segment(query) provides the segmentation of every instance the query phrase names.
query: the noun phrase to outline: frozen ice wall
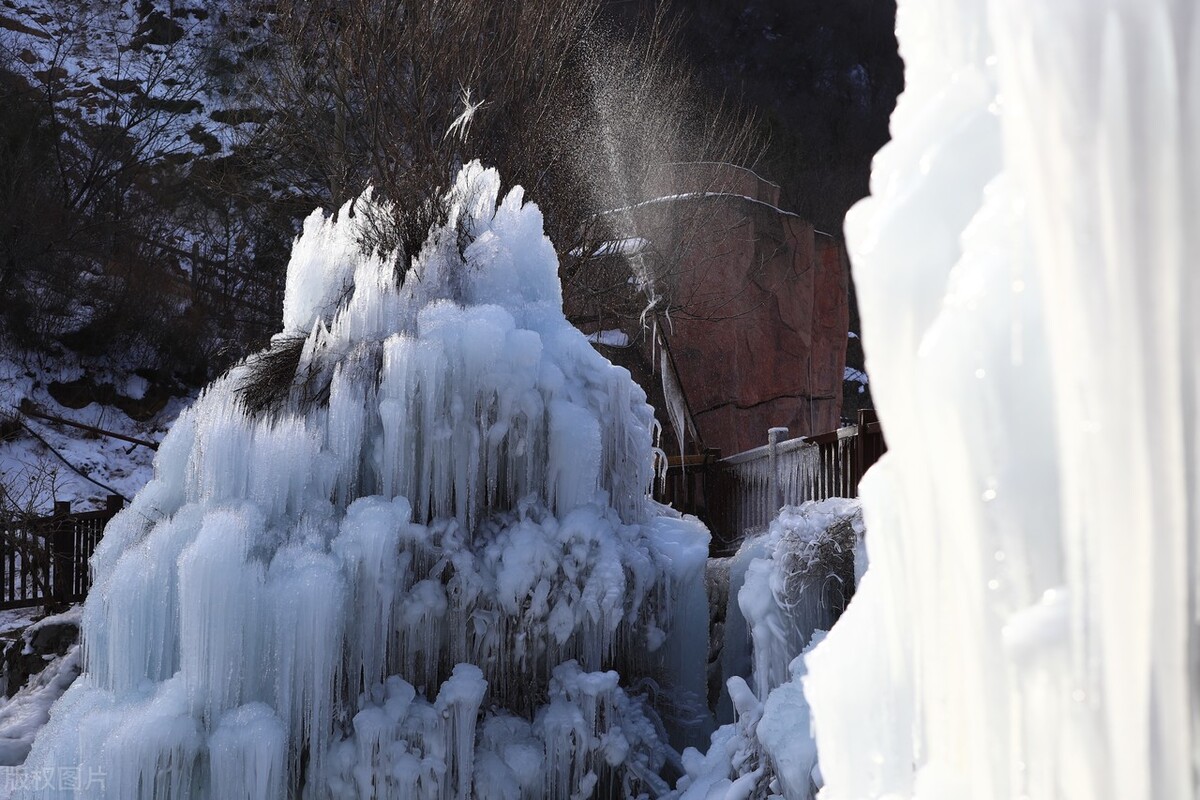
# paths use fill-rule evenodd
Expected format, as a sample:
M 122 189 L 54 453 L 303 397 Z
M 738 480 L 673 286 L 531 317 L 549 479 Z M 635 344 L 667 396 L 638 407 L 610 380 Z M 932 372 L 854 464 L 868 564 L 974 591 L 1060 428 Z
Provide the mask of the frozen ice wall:
M 890 450 L 861 484 L 871 564 L 847 613 L 807 659 L 806 695 L 812 705 L 826 800 L 873 798 L 1179 798 L 1196 796 L 1198 659 L 1198 350 L 1197 191 L 1200 187 L 1200 11 L 1188 0 L 901 0 L 897 22 L 908 86 L 892 118 L 893 140 L 875 158 L 870 197 L 855 207 L 847 224 L 874 394 Z
M 651 501 L 653 414 L 627 372 L 608 364 L 563 317 L 555 254 L 541 230 L 541 213 L 515 189 L 498 203 L 499 176 L 474 164 L 465 167 L 449 197 L 449 221 L 433 232 L 401 283 L 390 258 L 362 255 L 357 244 L 369 194 L 331 220 L 317 213 L 307 221 L 289 267 L 283 330 L 270 349 L 216 382 L 176 424 L 160 448 L 154 479 L 110 525 L 95 559 L 96 582 L 84 610 L 85 673 L 57 704 L 26 765 L 27 770 L 79 765 L 84 775 L 103 774 L 107 798 L 540 798 L 661 796 L 669 732 L 681 744 L 706 733 L 702 708 L 707 622 L 703 578 L 708 532 Z M 254 413 L 243 403 L 249 386 L 258 386 Z

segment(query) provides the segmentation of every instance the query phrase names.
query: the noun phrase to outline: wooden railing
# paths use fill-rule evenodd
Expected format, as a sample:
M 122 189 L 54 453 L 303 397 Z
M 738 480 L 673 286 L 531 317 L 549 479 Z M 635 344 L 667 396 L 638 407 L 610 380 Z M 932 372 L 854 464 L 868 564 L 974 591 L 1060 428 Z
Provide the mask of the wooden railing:
M 818 436 L 785 440 L 786 429 L 771 429 L 768 445 L 722 459 L 717 452 L 672 459 L 656 499 L 701 518 L 713 533 L 713 554 L 732 552 L 746 534 L 766 528 L 782 506 L 835 497 L 856 497 L 858 481 L 886 449 L 880 426 L 872 411 L 860 412 L 858 424 Z M 105 510 L 71 513 L 69 503 L 56 503 L 53 515 L 41 517 L 0 516 L 0 610 L 46 605 L 63 605 L 84 600 L 91 582 L 89 561 L 108 521 L 122 508 L 122 498 L 112 495 Z
M 122 508 L 122 498 L 111 494 L 105 510 L 71 513 L 69 502 L 56 502 L 53 515 L 40 517 L 0 516 L 0 610 L 48 605 L 59 606 L 81 601 L 86 595 L 91 582 L 89 562 L 106 524 Z
M 874 411 L 860 411 L 858 424 L 817 436 L 786 439 L 787 429 L 777 427 L 768 432 L 768 444 L 724 459 L 716 452 L 670 459 L 667 474 L 657 498 L 679 510 L 700 517 L 713 533 L 712 553 L 723 554 L 733 551 L 746 534 L 766 528 L 782 506 L 835 497 L 857 497 L 859 479 L 887 448 Z

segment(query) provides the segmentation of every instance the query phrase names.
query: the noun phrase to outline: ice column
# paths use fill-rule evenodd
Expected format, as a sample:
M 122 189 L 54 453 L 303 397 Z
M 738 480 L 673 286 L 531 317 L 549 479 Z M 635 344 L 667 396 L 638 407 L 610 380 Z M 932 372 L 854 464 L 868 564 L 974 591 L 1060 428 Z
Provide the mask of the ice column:
M 892 118 L 893 141 L 875 158 L 870 197 L 846 221 L 873 389 L 890 450 L 862 484 L 871 565 L 847 614 L 809 658 L 806 689 L 813 711 L 826 799 L 892 796 L 931 798 L 1110 798 L 1195 796 L 1197 687 L 1197 452 L 1197 306 L 1200 278 L 1187 257 L 1196 251 L 1198 161 L 1191 144 L 1200 132 L 1200 12 L 1185 0 L 915 0 L 900 3 L 897 22 L 908 85 Z

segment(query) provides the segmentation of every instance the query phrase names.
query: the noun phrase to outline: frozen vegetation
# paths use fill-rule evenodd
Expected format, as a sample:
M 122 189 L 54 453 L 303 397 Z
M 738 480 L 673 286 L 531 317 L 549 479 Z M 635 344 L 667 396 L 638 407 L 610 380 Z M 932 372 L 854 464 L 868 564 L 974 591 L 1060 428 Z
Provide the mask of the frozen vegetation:
M 65 764 L 104 771 L 106 798 L 246 797 L 544 798 L 660 796 L 668 791 L 664 762 L 711 731 L 703 699 L 708 616 L 703 580 L 708 531 L 651 502 L 653 414 L 627 372 L 608 364 L 563 317 L 555 254 L 542 232 L 540 212 L 515 189 L 498 203 L 498 175 L 470 164 L 449 196 L 449 222 L 433 233 L 401 283 L 391 259 L 359 252 L 359 229 L 369 195 L 330 219 L 316 213 L 307 222 L 290 261 L 282 331 L 269 350 L 216 381 L 176 422 L 157 453 L 154 478 L 110 525 L 95 558 L 96 581 L 83 612 L 84 673 L 57 703 L 25 766 L 29 772 Z
M 360 250 L 361 224 L 377 208 L 368 194 L 330 218 L 314 213 L 294 247 L 285 299 L 284 328 L 269 348 L 214 383 L 175 423 L 158 452 L 151 481 L 110 525 L 94 560 L 95 584 L 82 613 L 84 648 L 70 650 L 1 713 L 15 764 L 82 662 L 83 674 L 54 705 L 20 773 L 35 776 L 65 765 L 104 780 L 26 790 L 28 797 L 189 798 L 478 798 L 484 800 L 584 798 L 808 798 L 820 780 L 801 682 L 805 651 L 833 624 L 863 567 L 863 526 L 856 501 L 832 500 L 788 509 L 722 567 L 718 603 L 727 595 L 718 729 L 708 707 L 707 530 L 650 499 L 656 422 L 641 390 L 563 318 L 555 258 L 535 206 L 524 204 L 519 187 L 498 202 L 499 177 L 472 163 L 448 196 L 448 222 L 435 230 L 401 282 L 392 259 Z
M 897 23 L 908 83 L 892 119 L 893 140 L 875 159 L 870 197 L 846 221 L 873 392 L 890 450 L 861 483 L 871 565 L 844 617 L 806 660 L 805 693 L 813 710 L 825 800 L 876 798 L 1113 800 L 1195 797 L 1198 737 L 1197 624 L 1197 309 L 1200 281 L 1194 262 L 1200 166 L 1194 146 L 1200 127 L 1200 14 L 1183 0 L 1012 2 L 903 0 Z
M 690 748 L 683 752 L 684 777 L 678 782 L 678 800 L 744 800 L 779 796 L 791 800 L 809 800 L 820 783 L 816 765 L 817 754 L 810 727 L 808 706 L 803 694 L 804 654 L 818 643 L 837 620 L 854 589 L 855 577 L 865 570 L 864 529 L 858 501 L 834 498 L 782 509 L 766 533 L 746 540 L 728 566 L 729 602 L 725 618 L 721 673 L 727 680 L 718 705 L 718 720 L 725 723 L 713 734 L 706 754 Z

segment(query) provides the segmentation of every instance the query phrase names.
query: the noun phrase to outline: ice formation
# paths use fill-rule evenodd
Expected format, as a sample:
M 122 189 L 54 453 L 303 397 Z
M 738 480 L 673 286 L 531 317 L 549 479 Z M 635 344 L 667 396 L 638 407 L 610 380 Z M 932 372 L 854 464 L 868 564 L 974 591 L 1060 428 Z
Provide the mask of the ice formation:
M 806 692 L 815 720 L 824 800 L 1046 798 L 1089 800 L 1197 797 L 1198 627 L 1197 392 L 1199 273 L 1191 262 L 1200 234 L 1194 222 L 1200 185 L 1200 12 L 1185 0 L 1085 0 L 998 2 L 979 0 L 901 0 L 897 19 L 907 85 L 892 118 L 893 139 L 875 159 L 870 197 L 846 220 L 873 394 L 888 440 L 889 451 L 861 483 L 871 565 L 845 615 L 807 660 Z
M 67 764 L 104 775 L 105 798 L 534 798 L 659 796 L 668 789 L 659 774 L 674 750 L 707 734 L 703 705 L 707 618 L 703 577 L 708 532 L 651 501 L 653 414 L 626 371 L 612 366 L 563 318 L 555 254 L 542 232 L 540 212 L 515 188 L 498 204 L 499 176 L 474 164 L 465 167 L 448 199 L 449 222 L 434 231 L 400 283 L 392 259 L 358 250 L 362 205 L 308 219 L 289 264 L 283 330 L 270 353 L 230 371 L 181 416 L 159 449 L 154 479 L 111 524 L 94 561 L 96 580 L 84 610 L 85 673 L 56 705 L 25 766 L 28 771 Z M 252 414 L 241 399 L 283 351 L 297 354 L 273 400 Z M 74 796 L 67 787 L 40 796 Z
M 746 551 L 763 555 L 749 558 L 736 598 L 751 646 L 753 686 L 756 696 L 764 701 L 775 688 L 789 680 L 792 660 L 807 647 L 815 631 L 830 630 L 853 593 L 854 558 L 855 546 L 864 533 L 857 500 L 833 498 L 796 507 L 784 507 L 760 541 L 747 543 Z M 731 627 L 727 627 L 729 645 L 738 633 Z
M 713 735 L 706 754 L 689 747 L 682 756 L 685 774 L 678 784 L 678 800 L 742 800 L 780 796 L 789 800 L 811 800 L 817 755 L 801 681 L 805 673 L 805 655 L 835 623 L 854 589 L 856 552 L 865 534 L 858 500 L 833 498 L 782 509 L 765 533 L 745 541 L 729 565 L 729 594 L 722 663 L 727 688 L 720 698 L 719 717 L 725 723 Z

